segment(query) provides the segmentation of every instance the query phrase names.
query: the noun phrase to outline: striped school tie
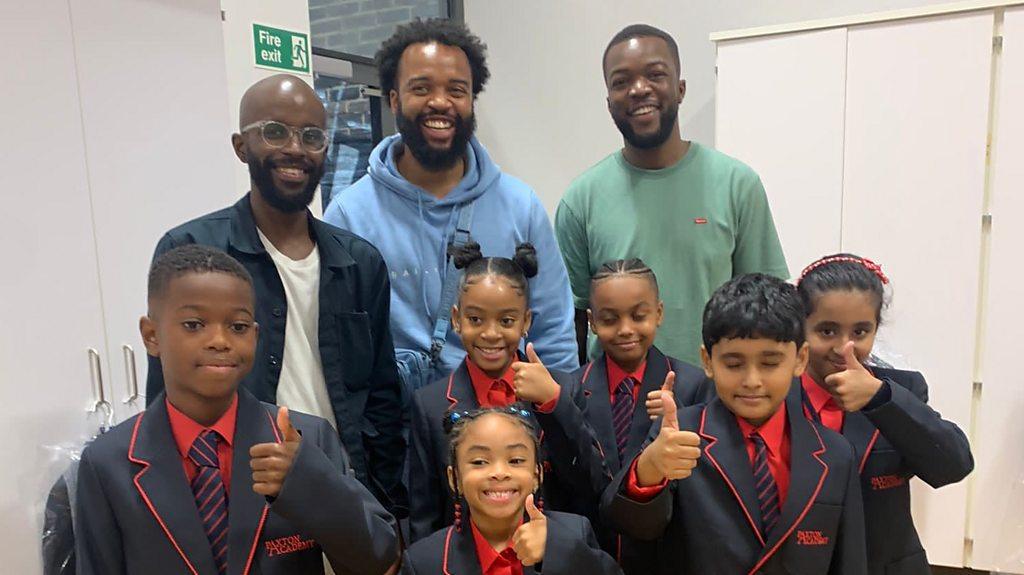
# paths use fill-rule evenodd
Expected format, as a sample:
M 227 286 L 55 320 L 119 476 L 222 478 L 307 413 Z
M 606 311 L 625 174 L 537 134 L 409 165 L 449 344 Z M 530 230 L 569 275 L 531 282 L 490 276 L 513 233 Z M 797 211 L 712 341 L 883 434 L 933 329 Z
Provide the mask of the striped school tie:
M 215 563 L 220 574 L 226 573 L 227 561 L 228 525 L 226 492 L 219 466 L 219 461 L 217 449 L 218 437 L 217 432 L 207 429 L 202 432 L 193 443 L 189 451 L 188 456 L 198 468 L 191 485 L 199 514 L 206 535 L 210 543 Z
M 767 539 L 768 535 L 779 519 L 779 499 L 778 488 L 770 469 L 766 445 L 759 433 L 754 433 L 749 436 L 755 447 L 755 455 L 753 464 L 754 472 L 754 482 L 761 513 L 761 524 L 763 537 Z
M 612 407 L 613 424 L 616 436 L 617 446 L 620 464 L 624 464 L 624 455 L 629 441 L 634 408 L 633 390 L 636 383 L 636 379 L 626 376 L 615 390 L 615 402 Z

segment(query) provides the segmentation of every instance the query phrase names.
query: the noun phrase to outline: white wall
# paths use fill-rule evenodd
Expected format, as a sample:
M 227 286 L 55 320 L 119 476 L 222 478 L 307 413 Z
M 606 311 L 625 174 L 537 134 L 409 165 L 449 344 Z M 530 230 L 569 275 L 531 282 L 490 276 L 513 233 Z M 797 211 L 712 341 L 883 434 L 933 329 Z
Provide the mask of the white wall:
M 679 45 L 683 76 L 687 81 L 687 94 L 680 111 L 684 138 L 714 144 L 715 48 L 708 38 L 711 32 L 945 3 L 935 0 L 779 0 L 772 2 L 752 2 L 745 0 L 518 0 L 509 3 L 492 0 L 465 0 L 465 18 L 469 26 L 488 45 L 491 81 L 478 102 L 478 136 L 502 168 L 532 185 L 551 213 L 571 179 L 621 145 L 621 138 L 607 112 L 600 58 L 609 39 L 621 28 L 632 23 L 649 23 L 672 34 Z

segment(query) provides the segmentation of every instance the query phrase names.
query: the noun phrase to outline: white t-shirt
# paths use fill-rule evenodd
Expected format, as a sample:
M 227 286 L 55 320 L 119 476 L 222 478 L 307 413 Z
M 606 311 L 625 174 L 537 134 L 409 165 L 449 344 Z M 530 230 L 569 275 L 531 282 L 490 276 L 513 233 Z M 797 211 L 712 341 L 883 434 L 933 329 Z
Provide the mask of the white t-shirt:
M 276 397 L 276 404 L 326 419 L 337 430 L 337 424 L 326 387 L 319 349 L 319 305 L 320 259 L 318 249 L 314 248 L 308 256 L 301 260 L 293 260 L 278 251 L 264 234 L 257 229 L 262 243 L 275 264 L 284 287 L 287 305 L 284 352 Z

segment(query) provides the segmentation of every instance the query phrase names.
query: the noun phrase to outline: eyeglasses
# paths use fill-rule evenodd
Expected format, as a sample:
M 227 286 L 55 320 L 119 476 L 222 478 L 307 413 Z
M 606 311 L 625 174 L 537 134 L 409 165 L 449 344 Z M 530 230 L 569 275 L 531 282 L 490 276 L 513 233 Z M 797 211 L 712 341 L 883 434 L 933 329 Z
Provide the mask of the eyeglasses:
M 289 144 L 294 134 L 298 136 L 299 143 L 304 150 L 316 153 L 322 152 L 327 146 L 327 138 L 324 130 L 317 127 L 296 128 L 273 120 L 266 120 L 249 124 L 240 130 L 244 132 L 259 127 L 261 136 L 266 145 L 272 148 L 282 148 Z

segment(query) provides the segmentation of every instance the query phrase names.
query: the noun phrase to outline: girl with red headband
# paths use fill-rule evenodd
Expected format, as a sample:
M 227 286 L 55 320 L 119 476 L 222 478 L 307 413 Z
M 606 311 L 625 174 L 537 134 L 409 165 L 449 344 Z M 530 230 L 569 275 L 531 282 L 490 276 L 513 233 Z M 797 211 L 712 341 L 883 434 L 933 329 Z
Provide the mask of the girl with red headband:
M 955 425 L 927 406 L 928 388 L 920 372 L 866 366 L 886 304 L 885 287 L 889 281 L 879 265 L 868 259 L 849 254 L 836 254 L 818 260 L 803 270 L 797 286 L 807 311 L 806 337 L 810 350 L 808 367 L 802 378 L 804 414 L 843 434 L 854 447 L 859 464 L 864 508 L 869 574 L 927 575 L 931 572 L 911 516 L 909 480 L 916 475 L 934 488 L 961 481 L 974 467 L 967 436 Z

